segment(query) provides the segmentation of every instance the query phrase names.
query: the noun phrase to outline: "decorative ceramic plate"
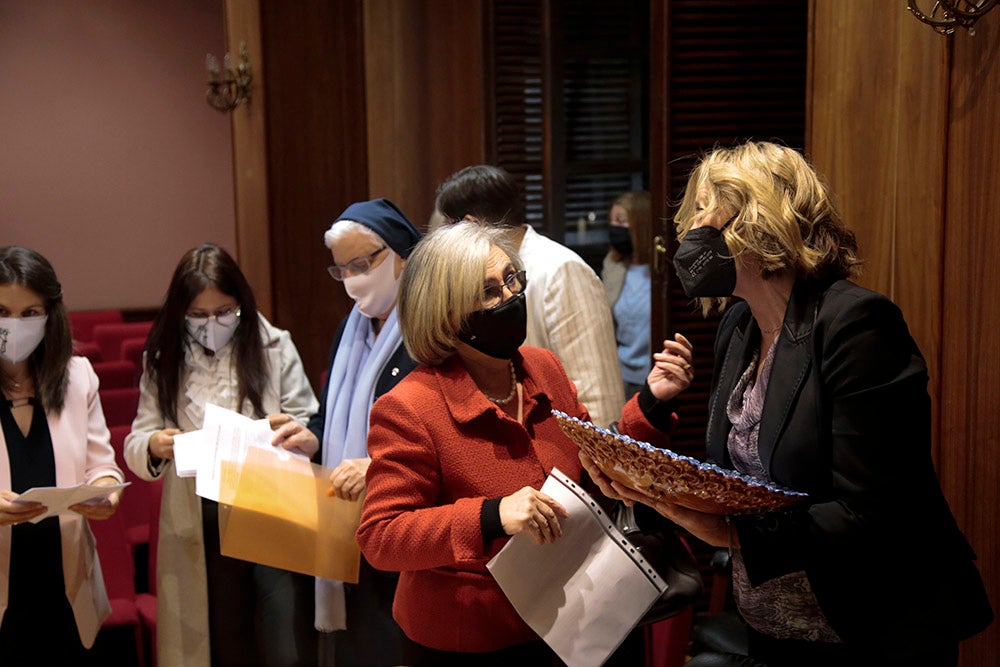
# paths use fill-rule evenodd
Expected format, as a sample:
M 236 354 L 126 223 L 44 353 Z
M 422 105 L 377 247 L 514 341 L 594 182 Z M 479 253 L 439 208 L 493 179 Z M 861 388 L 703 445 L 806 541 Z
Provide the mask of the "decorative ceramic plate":
M 726 469 L 618 434 L 569 416 L 559 411 L 552 411 L 563 431 L 585 452 L 589 455 L 607 476 L 635 490 L 702 512 L 724 515 L 765 511 L 785 507 L 801 500 L 806 494 L 790 490 L 735 471 Z

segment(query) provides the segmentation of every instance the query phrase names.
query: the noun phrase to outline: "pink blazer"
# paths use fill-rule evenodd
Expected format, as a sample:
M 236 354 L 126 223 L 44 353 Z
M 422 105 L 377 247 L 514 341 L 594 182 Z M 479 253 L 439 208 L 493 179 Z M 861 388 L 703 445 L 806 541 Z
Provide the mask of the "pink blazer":
M 108 476 L 123 480 L 122 471 L 116 466 L 114 453 L 98 395 L 98 379 L 89 361 L 83 357 L 72 357 L 69 364 L 69 380 L 64 408 L 59 415 L 48 413 L 48 421 L 55 458 L 57 487 L 71 486 Z M 88 648 L 92 645 L 100 627 L 110 610 L 93 535 L 86 519 L 74 513 L 59 516 L 62 539 L 62 557 L 65 586 L 82 642 Z M 1 526 L 0 531 L 0 623 L 7 609 L 8 601 L 11 531 L 10 526 Z M 0 490 L 11 490 L 11 477 L 5 437 L 0 429 Z

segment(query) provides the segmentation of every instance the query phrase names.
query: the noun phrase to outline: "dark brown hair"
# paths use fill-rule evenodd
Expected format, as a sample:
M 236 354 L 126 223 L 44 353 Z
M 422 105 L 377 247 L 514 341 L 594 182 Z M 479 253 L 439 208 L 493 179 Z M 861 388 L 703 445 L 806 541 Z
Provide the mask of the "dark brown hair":
M 449 176 L 437 189 L 436 209 L 452 222 L 459 221 L 468 215 L 474 217 L 477 221 L 493 226 L 517 226 L 523 223 L 524 213 L 520 188 L 514 178 L 504 169 L 490 165 L 477 165 L 464 168 Z
M 145 372 L 156 387 L 158 408 L 167 422 L 177 423 L 177 408 L 185 346 L 194 344 L 186 334 L 185 314 L 192 301 L 209 286 L 237 300 L 241 313 L 231 344 L 238 383 L 238 400 L 241 405 L 245 399 L 250 401 L 258 418 L 265 417 L 262 399 L 269 372 L 265 355 L 254 295 L 244 275 L 235 261 L 224 249 L 212 244 L 204 244 L 189 251 L 183 256 L 174 273 L 162 307 L 154 320 L 145 349 Z
M 47 320 L 43 339 L 28 358 L 29 368 L 38 398 L 45 409 L 56 414 L 60 413 L 64 405 L 68 381 L 68 366 L 72 353 L 72 340 L 70 326 L 63 300 L 61 285 L 50 262 L 36 251 L 17 246 L 0 247 L 0 285 L 16 284 L 39 295 L 44 301 Z M 4 386 L 9 381 L 3 377 Z

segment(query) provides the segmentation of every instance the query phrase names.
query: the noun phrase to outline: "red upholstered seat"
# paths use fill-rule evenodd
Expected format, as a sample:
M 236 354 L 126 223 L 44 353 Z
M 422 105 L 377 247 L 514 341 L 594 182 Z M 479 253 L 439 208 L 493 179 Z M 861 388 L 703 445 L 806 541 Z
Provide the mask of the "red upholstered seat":
M 122 515 L 129 544 L 134 548 L 140 545 L 148 545 L 151 550 L 150 540 L 151 530 L 150 523 L 151 505 L 154 494 L 159 498 L 159 488 L 162 484 L 161 480 L 150 482 L 142 479 L 130 470 L 125 463 L 123 450 L 124 440 L 130 431 L 129 424 L 110 427 L 112 445 L 115 451 L 116 461 L 125 474 L 126 481 L 132 482 L 123 496 L 118 513 Z
M 121 356 L 123 360 L 128 360 L 135 364 L 137 370 L 136 385 L 143 371 L 142 364 L 142 356 L 146 341 L 146 337 L 140 338 L 131 338 L 123 340 L 121 344 Z
M 109 310 L 80 311 L 69 312 L 68 316 L 70 323 L 72 338 L 77 341 L 86 342 L 93 342 L 93 328 L 99 324 L 114 324 L 123 322 L 123 317 L 120 310 L 107 309 Z
M 108 427 L 123 425 L 130 426 L 136 415 L 138 406 L 140 391 L 138 387 L 130 387 L 115 389 L 99 389 L 99 396 Z
M 135 656 L 136 664 L 145 665 L 142 632 L 136 601 L 132 552 L 126 538 L 124 524 L 118 512 L 107 519 L 89 521 L 96 540 L 96 546 L 112 612 L 102 625 L 101 634 L 110 639 L 117 628 L 129 628 L 128 635 L 135 644 L 126 651 Z M 101 655 L 118 654 L 121 647 L 112 645 L 100 635 L 94 649 Z
M 92 364 L 100 382 L 100 389 L 115 389 L 133 387 L 137 386 L 136 382 L 137 376 L 137 368 L 133 362 L 126 360 L 119 360 L 115 361 L 108 361 L 96 362 Z
M 104 360 L 115 360 L 122 359 L 122 342 L 127 339 L 139 338 L 143 339 L 147 337 L 152 325 L 151 321 L 135 322 L 109 324 L 98 324 L 93 327 L 93 339 L 100 346 L 102 355 Z
M 92 364 L 103 360 L 101 350 L 97 343 L 92 341 L 85 342 L 73 340 L 73 355 L 86 357 Z
M 147 655 L 149 655 L 151 664 L 155 667 L 156 659 L 157 593 L 156 582 L 158 530 L 162 492 L 162 485 L 158 483 L 150 486 L 149 515 L 150 539 L 148 565 L 148 593 L 141 593 L 137 595 L 136 604 L 143 630 L 143 634 Z

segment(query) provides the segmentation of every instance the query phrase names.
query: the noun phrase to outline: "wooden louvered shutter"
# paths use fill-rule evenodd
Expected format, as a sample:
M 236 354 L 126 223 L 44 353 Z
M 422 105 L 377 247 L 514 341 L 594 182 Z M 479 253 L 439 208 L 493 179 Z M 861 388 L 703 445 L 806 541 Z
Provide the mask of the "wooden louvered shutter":
M 808 10 L 806 0 L 762 0 L 751 3 L 734 0 L 662 0 L 651 7 L 651 188 L 655 210 L 664 220 L 660 234 L 668 253 L 660 257 L 663 270 L 654 274 L 653 341 L 681 332 L 695 343 L 695 381 L 681 396 L 680 420 L 671 443 L 675 450 L 699 458 L 705 458 L 705 434 L 718 316 L 704 318 L 679 287 L 669 261 L 676 247 L 671 204 L 679 202 L 689 173 L 698 155 L 718 145 L 727 146 L 749 138 L 779 141 L 800 149 L 804 144 Z M 696 606 L 696 611 L 706 611 L 715 579 L 708 564 L 715 549 L 695 539 L 690 542 L 701 565 L 708 590 Z
M 485 16 L 487 20 L 486 41 L 487 156 L 489 162 L 503 167 L 517 179 L 524 192 L 526 222 L 543 232 L 544 117 L 543 94 L 543 36 L 544 9 L 541 0 L 495 0 L 486 4 Z
M 664 100 L 662 109 L 653 108 L 653 124 L 666 127 L 665 136 L 653 148 L 652 181 L 666 191 L 652 193 L 665 221 L 662 232 L 672 256 L 675 245 L 670 202 L 678 203 L 696 158 L 716 145 L 729 146 L 748 139 L 773 140 L 801 150 L 804 143 L 808 5 L 807 0 L 761 0 L 751 3 L 734 0 L 670 0 L 665 21 L 653 21 L 654 29 L 665 29 L 665 38 L 652 40 L 663 44 L 665 61 L 652 67 L 664 77 L 653 81 L 654 98 Z M 694 342 L 696 378 L 682 398 L 684 410 L 673 445 L 678 451 L 701 458 L 705 456 L 704 436 L 718 317 L 704 318 L 682 291 L 667 260 L 659 288 L 666 297 L 654 302 L 654 342 L 679 331 Z M 658 305 L 663 316 L 655 317 Z
M 488 9 L 492 80 L 488 84 L 492 93 L 492 144 L 488 148 L 490 159 L 515 175 L 525 189 L 527 221 L 539 231 L 575 249 L 596 268 L 607 249 L 607 212 L 612 200 L 625 191 L 647 187 L 646 126 L 648 99 L 648 1 L 640 0 L 612 4 L 602 0 L 576 0 L 570 3 L 541 0 L 495 0 Z M 579 234 L 581 218 L 586 230 Z

